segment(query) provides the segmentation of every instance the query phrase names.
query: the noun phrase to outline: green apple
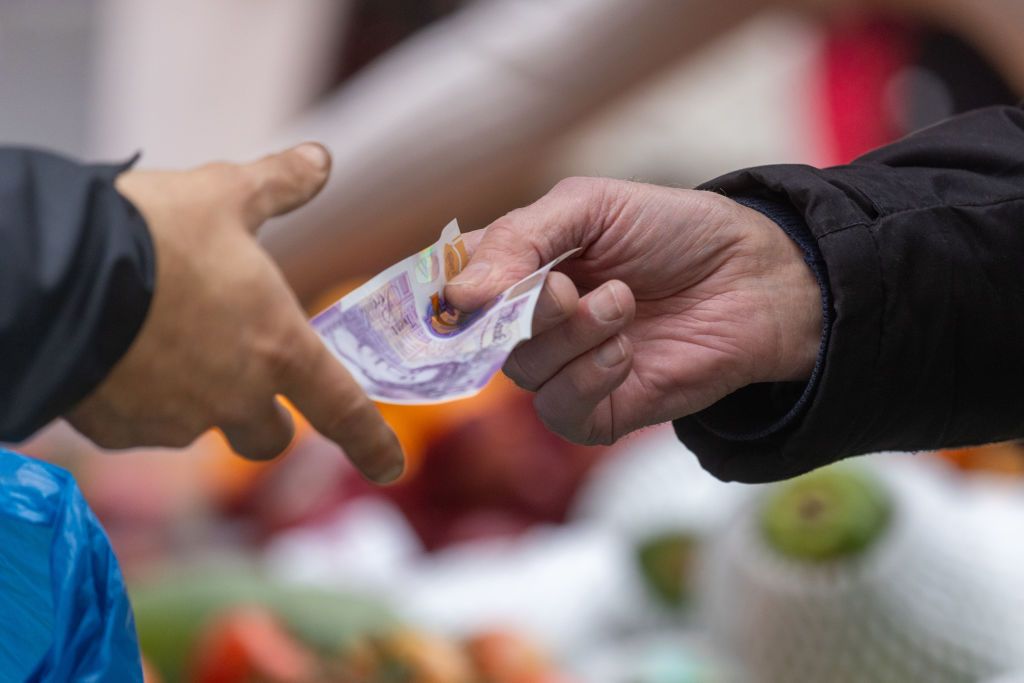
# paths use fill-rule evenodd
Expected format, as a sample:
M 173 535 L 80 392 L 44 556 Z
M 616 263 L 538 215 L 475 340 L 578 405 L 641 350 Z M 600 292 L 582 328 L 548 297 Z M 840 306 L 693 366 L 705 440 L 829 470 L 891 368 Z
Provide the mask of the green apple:
M 670 607 L 680 607 L 685 604 L 688 594 L 691 570 L 694 554 L 698 541 L 694 534 L 673 531 L 658 534 L 645 539 L 636 549 L 636 558 L 646 586 L 658 601 Z
M 766 543 L 785 557 L 810 562 L 824 562 L 842 559 L 862 553 L 885 533 L 892 515 L 892 502 L 885 486 L 864 469 L 844 464 L 820 469 L 779 485 L 769 494 L 761 511 L 761 527 Z

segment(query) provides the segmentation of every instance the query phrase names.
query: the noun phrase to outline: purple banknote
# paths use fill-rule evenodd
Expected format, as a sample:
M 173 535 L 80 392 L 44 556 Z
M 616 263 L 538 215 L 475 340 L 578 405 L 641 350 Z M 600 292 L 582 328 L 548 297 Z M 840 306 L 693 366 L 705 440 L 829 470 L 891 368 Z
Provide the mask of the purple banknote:
M 515 345 L 531 336 L 533 312 L 547 273 L 573 251 L 568 253 L 515 284 L 473 315 L 464 315 L 446 308 L 442 294 L 448 279 L 460 271 L 468 257 L 455 221 L 446 227 L 437 243 L 389 268 L 313 318 L 312 325 L 332 351 L 373 399 L 386 403 L 417 404 L 442 402 L 475 395 L 498 372 Z

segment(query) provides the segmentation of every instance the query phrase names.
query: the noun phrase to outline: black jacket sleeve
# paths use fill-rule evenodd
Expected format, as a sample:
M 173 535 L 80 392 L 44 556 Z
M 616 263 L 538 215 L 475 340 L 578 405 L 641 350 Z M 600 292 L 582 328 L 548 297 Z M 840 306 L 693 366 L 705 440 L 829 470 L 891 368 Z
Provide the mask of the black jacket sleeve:
M 113 187 L 115 177 L 128 166 L 86 166 L 40 151 L 0 147 L 0 441 L 19 441 L 73 406 L 101 381 L 131 344 L 146 315 L 154 286 L 155 260 L 149 232 L 140 214 Z
M 818 371 L 809 386 L 757 385 L 745 388 L 704 411 L 675 421 L 676 432 L 711 472 L 724 479 L 754 482 L 787 478 L 850 455 L 886 450 L 916 450 L 975 444 L 1024 436 L 1024 152 L 1024 109 L 1005 107 L 977 111 L 924 130 L 845 166 L 823 170 L 787 164 L 740 171 L 708 183 L 704 187 L 757 202 L 787 205 L 801 220 L 822 266 L 823 292 L 828 292 L 826 326 Z M 793 398 L 806 396 L 796 420 L 792 414 Z

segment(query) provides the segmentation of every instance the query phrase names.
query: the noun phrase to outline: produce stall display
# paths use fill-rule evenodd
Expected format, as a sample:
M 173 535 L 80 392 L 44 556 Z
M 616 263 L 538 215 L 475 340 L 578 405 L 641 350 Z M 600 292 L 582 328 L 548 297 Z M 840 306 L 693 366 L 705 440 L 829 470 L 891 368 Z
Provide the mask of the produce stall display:
M 605 450 L 581 448 L 552 437 L 534 417 L 528 397 L 500 380 L 475 401 L 422 408 L 385 408 L 410 456 L 409 475 L 398 485 L 381 490 L 364 482 L 327 442 L 299 422 L 299 436 L 286 457 L 265 465 L 241 462 L 216 438 L 207 438 L 186 454 L 143 453 L 114 463 L 58 430 L 38 446 L 73 471 L 109 532 L 129 580 L 148 681 L 218 683 L 724 683 L 750 681 L 974 681 L 1024 667 L 1024 552 L 1014 540 L 1024 518 L 1020 448 L 1013 444 L 918 457 L 881 455 L 820 471 L 788 483 L 763 486 L 724 484 L 705 474 L 668 428 L 652 429 Z

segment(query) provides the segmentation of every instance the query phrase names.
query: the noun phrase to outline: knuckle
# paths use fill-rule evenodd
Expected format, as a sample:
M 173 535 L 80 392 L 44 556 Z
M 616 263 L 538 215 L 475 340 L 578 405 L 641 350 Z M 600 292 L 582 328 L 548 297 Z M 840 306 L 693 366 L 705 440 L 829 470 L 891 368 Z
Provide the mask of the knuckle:
M 529 211 L 533 211 L 532 206 L 524 209 L 517 209 L 508 213 L 494 221 L 487 227 L 485 236 L 486 244 L 491 250 L 502 252 L 502 259 L 514 254 L 513 263 L 505 265 L 503 269 L 508 276 L 524 277 L 536 269 L 542 260 L 548 242 L 553 236 L 538 229 L 536 220 L 530 216 Z
M 572 367 L 566 370 L 565 380 L 572 396 L 577 399 L 585 399 L 589 398 L 597 392 L 598 387 L 595 386 L 595 375 L 589 372 L 585 372 L 579 367 Z
M 342 438 L 351 434 L 354 426 L 366 424 L 367 420 L 366 410 L 370 405 L 368 401 L 358 394 L 352 394 L 336 406 L 327 417 L 323 426 L 328 436 L 332 438 Z
M 487 227 L 485 238 L 491 243 L 505 244 L 517 242 L 523 238 L 523 234 L 518 217 L 521 213 L 521 209 L 516 209 L 498 218 Z
M 277 172 L 275 173 L 266 173 L 261 177 L 258 190 L 262 194 L 276 196 L 288 195 L 294 193 L 298 188 L 300 181 L 296 174 Z
M 212 411 L 215 423 L 221 426 L 230 426 L 243 424 L 249 420 L 254 413 L 254 402 L 247 398 L 239 397 L 222 400 L 217 403 L 216 407 Z
M 264 180 L 256 174 L 252 173 L 239 173 L 234 180 L 235 188 L 236 192 L 243 198 L 243 205 L 249 209 L 258 210 L 263 202 L 265 186 Z
M 559 181 L 542 201 L 550 202 L 550 206 L 566 213 L 573 218 L 569 223 L 575 245 L 583 244 L 590 238 L 614 225 L 622 211 L 629 188 L 636 184 L 624 181 L 602 178 L 570 177 Z
M 293 341 L 278 339 L 262 346 L 258 352 L 265 373 L 274 380 L 282 380 L 302 371 L 306 366 L 305 354 L 299 344 Z
M 630 184 L 623 181 L 604 178 L 584 177 L 575 176 L 562 179 L 552 189 L 551 194 L 564 201 L 569 200 L 582 201 L 585 206 L 592 210 L 598 209 L 607 210 L 606 206 L 608 198 L 618 197 Z
M 531 374 L 526 368 L 523 358 L 523 354 L 521 350 L 517 349 L 510 355 L 505 364 L 504 369 L 505 374 L 518 386 L 523 389 L 529 391 L 534 392 L 539 388 L 541 383 L 535 380 Z
M 586 305 L 579 308 L 587 312 L 574 316 L 565 324 L 558 327 L 560 346 L 568 350 L 573 350 L 575 355 L 589 350 L 607 334 L 606 327 L 592 314 Z
M 552 194 L 578 195 L 590 193 L 607 181 L 603 179 L 580 176 L 571 176 L 559 180 L 552 189 Z
M 538 417 L 547 429 L 565 440 L 576 444 L 587 445 L 588 434 L 582 432 L 579 425 L 559 410 L 557 406 L 553 406 L 538 396 L 534 403 Z
M 285 189 L 285 182 L 278 174 L 265 172 L 259 169 L 251 169 L 249 173 L 244 174 L 244 183 L 243 192 L 246 199 L 246 206 L 254 212 L 267 213 L 274 202 L 274 198 L 280 196 Z

